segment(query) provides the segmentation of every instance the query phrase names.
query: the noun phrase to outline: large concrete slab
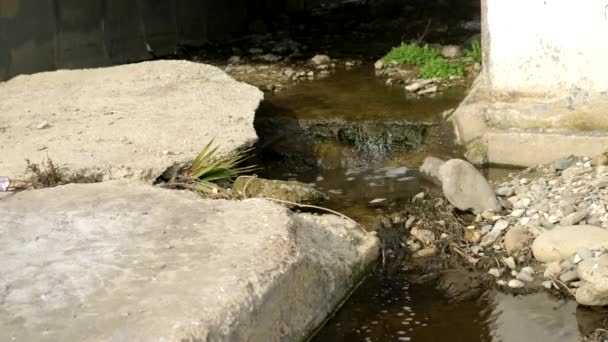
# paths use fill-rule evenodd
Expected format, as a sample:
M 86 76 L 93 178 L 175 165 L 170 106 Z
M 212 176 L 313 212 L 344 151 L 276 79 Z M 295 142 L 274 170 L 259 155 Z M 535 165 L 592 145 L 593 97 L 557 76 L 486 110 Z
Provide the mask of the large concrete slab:
M 102 180 L 125 178 L 152 181 L 174 164 L 193 159 L 213 137 L 222 154 L 250 144 L 257 138 L 253 125 L 254 114 L 264 94 L 255 87 L 236 81 L 219 69 L 208 65 L 183 61 L 155 61 L 105 68 L 49 72 L 15 78 L 0 85 L 0 175 L 19 179 L 24 177 L 26 157 L 37 163 L 48 156 L 77 176 Z
M 249 200 L 240 202 L 204 200 L 193 194 L 159 189 L 150 186 L 110 182 L 88 185 L 69 185 L 51 189 L 27 191 L 0 199 L 0 327 L 0 341 L 301 341 L 319 325 L 357 284 L 378 255 L 378 240 L 339 217 L 291 213 L 287 209 L 262 200 Z

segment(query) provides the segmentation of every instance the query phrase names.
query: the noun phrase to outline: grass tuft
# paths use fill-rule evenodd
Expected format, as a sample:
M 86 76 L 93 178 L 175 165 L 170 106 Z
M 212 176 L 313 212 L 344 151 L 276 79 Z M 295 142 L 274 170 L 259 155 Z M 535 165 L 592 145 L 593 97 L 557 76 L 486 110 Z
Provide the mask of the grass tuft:
M 443 58 L 439 58 L 428 62 L 423 65 L 420 72 L 420 78 L 426 79 L 441 78 L 447 78 L 451 76 L 464 76 L 465 72 L 463 64 L 460 62 L 455 62 L 449 61 Z
M 464 53 L 465 58 L 475 63 L 482 63 L 482 50 L 480 40 L 476 39 L 472 41 L 470 50 L 465 50 Z
M 441 57 L 437 50 L 428 46 L 419 46 L 415 44 L 403 44 L 392 49 L 388 54 L 383 57 L 384 62 L 387 63 L 396 62 L 400 64 L 415 65 L 422 65 L 430 61 Z

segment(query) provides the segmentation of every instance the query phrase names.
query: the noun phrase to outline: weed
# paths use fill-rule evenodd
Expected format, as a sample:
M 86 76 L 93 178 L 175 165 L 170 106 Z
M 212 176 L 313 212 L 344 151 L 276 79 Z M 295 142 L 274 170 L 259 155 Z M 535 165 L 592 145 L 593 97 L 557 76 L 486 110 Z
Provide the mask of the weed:
M 28 159 L 25 160 L 27 165 L 26 168 L 26 172 L 29 176 L 28 181 L 38 187 L 54 187 L 65 183 L 64 180 L 63 167 L 57 165 L 47 156 L 40 164 L 33 163 Z
M 482 50 L 480 42 L 478 39 L 476 39 L 472 41 L 470 50 L 465 50 L 464 53 L 465 59 L 467 59 L 475 63 L 481 63 L 482 61 Z
M 424 79 L 441 78 L 447 78 L 451 76 L 464 76 L 465 71 L 462 62 L 452 62 L 447 60 L 443 58 L 438 58 L 425 63 L 422 67 L 420 73 L 420 77 Z
M 383 59 L 385 63 L 396 62 L 401 64 L 416 65 L 422 65 L 435 59 L 440 58 L 439 52 L 435 49 L 428 46 L 419 46 L 415 44 L 403 44 L 392 49 Z
M 218 147 L 212 147 L 213 139 L 203 149 L 192 163 L 190 167 L 186 172 L 186 177 L 181 177 L 182 183 L 174 183 L 175 186 L 188 188 L 196 191 L 204 195 L 222 195 L 223 190 L 217 183 L 233 181 L 236 177 L 244 173 L 256 170 L 256 166 L 239 167 L 238 165 L 250 157 L 247 154 L 250 150 L 243 151 L 230 156 L 222 157 L 217 156 Z

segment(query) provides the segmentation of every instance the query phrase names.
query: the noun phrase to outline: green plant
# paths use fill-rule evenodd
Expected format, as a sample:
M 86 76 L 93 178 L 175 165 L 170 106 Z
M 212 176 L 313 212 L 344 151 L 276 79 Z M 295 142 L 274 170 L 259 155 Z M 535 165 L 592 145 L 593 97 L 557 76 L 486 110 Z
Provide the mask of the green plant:
M 435 49 L 428 46 L 419 46 L 415 44 L 403 44 L 392 49 L 388 54 L 383 57 L 384 62 L 388 63 L 393 62 L 397 62 L 401 64 L 416 65 L 422 65 L 434 59 L 440 58 L 439 52 Z
M 465 71 L 462 63 L 458 62 L 452 62 L 447 60 L 443 58 L 437 58 L 426 63 L 422 66 L 419 77 L 424 79 L 439 78 L 447 78 L 451 76 L 464 76 Z
M 192 184 L 188 187 L 203 194 L 218 193 L 222 189 L 215 183 L 225 181 L 232 181 L 241 174 L 252 171 L 257 168 L 255 165 L 251 166 L 239 167 L 238 165 L 249 158 L 248 154 L 250 150 L 243 151 L 226 157 L 217 157 L 218 146 L 212 148 L 213 140 L 203 148 L 190 167 L 187 171 L 187 176 Z
M 481 63 L 482 61 L 482 50 L 480 40 L 476 39 L 472 41 L 470 50 L 465 50 L 464 53 L 465 57 L 473 62 L 477 63 Z

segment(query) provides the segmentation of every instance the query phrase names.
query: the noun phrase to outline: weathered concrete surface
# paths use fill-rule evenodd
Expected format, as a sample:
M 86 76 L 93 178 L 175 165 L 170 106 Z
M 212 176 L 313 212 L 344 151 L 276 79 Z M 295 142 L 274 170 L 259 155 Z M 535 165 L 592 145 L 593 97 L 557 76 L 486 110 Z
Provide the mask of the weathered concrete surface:
M 0 258 L 2 262 L 0 282 L 0 341 L 295 341 L 304 339 L 310 331 L 319 325 L 361 278 L 378 255 L 378 239 L 355 228 L 352 224 L 337 217 L 294 214 L 281 207 L 262 200 L 248 200 L 240 202 L 203 200 L 193 194 L 159 189 L 150 186 L 108 182 L 88 185 L 69 185 L 56 188 L 23 192 L 0 200 Z
M 2 175 L 14 178 L 24 178 L 25 157 L 37 162 L 48 156 L 57 163 L 65 165 L 73 174 L 99 180 L 126 178 L 152 181 L 172 165 L 193 159 L 213 137 L 223 154 L 250 144 L 257 138 L 253 125 L 254 114 L 264 94 L 255 87 L 234 80 L 218 68 L 202 64 L 183 61 L 154 61 L 106 68 L 50 72 L 18 77 L 0 84 L 0 169 Z

